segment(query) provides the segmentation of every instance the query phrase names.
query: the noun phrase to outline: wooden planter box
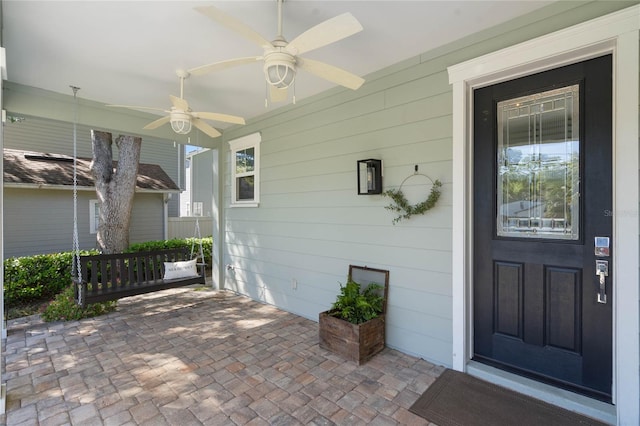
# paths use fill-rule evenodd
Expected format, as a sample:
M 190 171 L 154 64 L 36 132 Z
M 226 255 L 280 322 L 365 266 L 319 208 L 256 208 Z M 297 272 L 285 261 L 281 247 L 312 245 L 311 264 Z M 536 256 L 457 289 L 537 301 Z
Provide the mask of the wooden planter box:
M 331 316 L 328 311 L 319 313 L 319 344 L 321 348 L 325 349 L 338 354 L 349 360 L 356 362 L 360 365 L 366 362 L 385 347 L 385 316 L 383 315 L 361 324 L 352 324 L 342 319 Z
M 384 294 L 383 313 L 378 317 L 361 324 L 353 324 L 342 319 L 331 316 L 330 311 L 320 312 L 319 317 L 319 347 L 336 353 L 347 359 L 355 362 L 359 365 L 366 362 L 385 347 L 385 317 L 388 291 L 389 271 L 385 270 L 349 265 L 349 278 L 365 287 L 373 282 L 382 285 Z

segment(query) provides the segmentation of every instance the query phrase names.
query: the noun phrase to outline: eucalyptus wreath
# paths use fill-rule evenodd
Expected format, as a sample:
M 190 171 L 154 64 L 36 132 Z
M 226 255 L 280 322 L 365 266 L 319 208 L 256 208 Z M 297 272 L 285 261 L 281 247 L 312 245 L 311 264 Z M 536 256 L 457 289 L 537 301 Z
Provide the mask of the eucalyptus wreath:
M 392 220 L 394 225 L 403 219 L 408 219 L 414 215 L 420 215 L 433 208 L 436 204 L 441 194 L 442 183 L 438 180 L 434 180 L 429 196 L 426 200 L 414 205 L 409 204 L 401 189 L 390 189 L 381 194 L 392 199 L 393 203 L 385 207 L 387 209 L 399 213 L 399 216 Z

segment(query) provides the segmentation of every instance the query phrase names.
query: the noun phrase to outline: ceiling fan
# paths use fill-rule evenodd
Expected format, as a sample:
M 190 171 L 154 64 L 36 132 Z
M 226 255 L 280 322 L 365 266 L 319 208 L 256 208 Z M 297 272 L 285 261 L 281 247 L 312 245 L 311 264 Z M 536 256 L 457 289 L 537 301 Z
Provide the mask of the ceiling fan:
M 180 80 L 180 97 L 170 95 L 172 106 L 169 110 L 151 107 L 119 105 L 106 105 L 110 107 L 119 107 L 133 109 L 144 109 L 149 110 L 160 111 L 170 114 L 146 125 L 143 129 L 150 130 L 155 129 L 169 122 L 173 130 L 179 134 L 188 134 L 194 126 L 212 138 L 222 135 L 219 131 L 204 121 L 203 119 L 235 124 L 245 124 L 245 120 L 240 117 L 231 115 L 208 112 L 193 112 L 183 96 L 184 88 L 184 80 L 190 76 L 189 72 L 182 70 L 177 70 L 176 73 Z
M 193 75 L 202 75 L 211 72 L 235 66 L 264 60 L 264 74 L 270 89 L 270 98 L 274 102 L 287 100 L 287 89 L 294 81 L 297 68 L 303 69 L 317 76 L 355 91 L 364 83 L 364 79 L 347 71 L 319 61 L 303 58 L 298 55 L 320 48 L 348 37 L 362 30 L 361 24 L 349 13 L 345 13 L 325 21 L 305 31 L 290 42 L 286 41 L 282 34 L 282 0 L 276 0 L 278 7 L 278 33 L 274 41 L 269 41 L 242 22 L 212 6 L 204 6 L 194 8 L 199 12 L 255 43 L 264 49 L 263 55 L 233 59 L 205 65 L 189 70 Z

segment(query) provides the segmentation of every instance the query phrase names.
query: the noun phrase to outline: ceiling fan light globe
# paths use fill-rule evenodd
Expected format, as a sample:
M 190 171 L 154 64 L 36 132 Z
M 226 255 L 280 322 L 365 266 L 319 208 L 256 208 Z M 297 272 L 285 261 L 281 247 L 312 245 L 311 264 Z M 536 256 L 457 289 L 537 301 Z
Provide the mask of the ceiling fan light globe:
M 180 134 L 187 134 L 191 132 L 192 126 L 191 121 L 187 119 L 177 119 L 173 120 L 173 118 L 170 123 L 172 128 L 175 133 Z
M 267 79 L 267 82 L 271 85 L 281 89 L 288 88 L 293 82 L 295 78 L 295 69 L 287 64 L 274 64 L 267 67 L 266 75 Z
M 272 51 L 266 54 L 265 57 L 264 72 L 267 83 L 277 88 L 282 89 L 288 88 L 294 81 L 296 75 L 295 60 L 293 56 L 288 53 L 282 51 L 279 47 L 276 51 Z

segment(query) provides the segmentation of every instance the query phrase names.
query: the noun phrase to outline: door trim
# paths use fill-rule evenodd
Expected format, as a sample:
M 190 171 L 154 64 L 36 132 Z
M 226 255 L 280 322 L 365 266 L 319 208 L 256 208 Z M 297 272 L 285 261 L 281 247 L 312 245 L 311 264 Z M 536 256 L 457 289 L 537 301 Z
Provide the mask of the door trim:
M 473 352 L 473 299 L 473 182 L 473 147 L 472 98 L 474 89 L 582 61 L 609 53 L 613 54 L 613 114 L 613 242 L 616 255 L 612 262 L 616 272 L 612 285 L 617 289 L 614 296 L 613 340 L 613 394 L 618 424 L 640 424 L 640 411 L 637 402 L 640 397 L 640 378 L 637 373 L 640 363 L 639 342 L 640 299 L 638 263 L 639 255 L 638 238 L 640 234 L 638 222 L 638 171 L 640 167 L 638 159 L 638 114 L 639 64 L 640 6 L 635 6 L 449 67 L 449 81 L 453 86 L 453 237 L 452 257 L 455 263 L 452 268 L 453 301 L 452 312 L 453 331 L 452 366 L 459 371 L 466 371 Z

